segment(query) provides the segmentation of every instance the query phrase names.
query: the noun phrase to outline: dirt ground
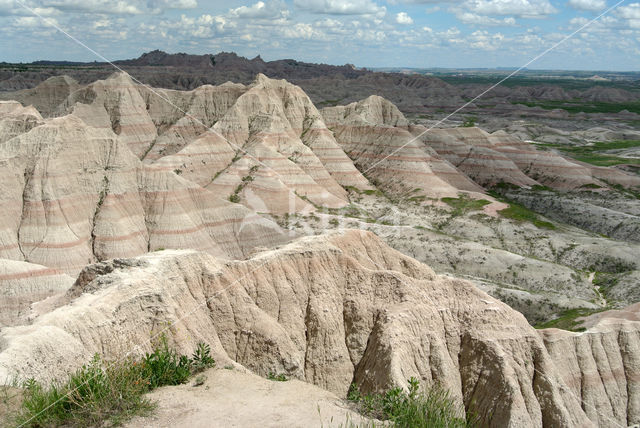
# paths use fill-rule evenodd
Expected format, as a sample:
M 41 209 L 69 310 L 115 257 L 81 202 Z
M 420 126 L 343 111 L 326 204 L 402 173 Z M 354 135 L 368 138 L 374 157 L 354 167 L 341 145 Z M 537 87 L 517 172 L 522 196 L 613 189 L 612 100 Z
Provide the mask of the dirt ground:
M 184 385 L 160 388 L 148 395 L 159 406 L 151 417 L 137 417 L 125 426 L 132 428 L 189 426 L 188 427 L 323 427 L 360 426 L 368 421 L 349 409 L 348 403 L 331 393 L 309 384 L 296 380 L 282 382 L 268 380 L 253 374 L 229 369 L 219 368 L 205 372 L 206 380 L 201 386 L 194 386 L 194 380 Z

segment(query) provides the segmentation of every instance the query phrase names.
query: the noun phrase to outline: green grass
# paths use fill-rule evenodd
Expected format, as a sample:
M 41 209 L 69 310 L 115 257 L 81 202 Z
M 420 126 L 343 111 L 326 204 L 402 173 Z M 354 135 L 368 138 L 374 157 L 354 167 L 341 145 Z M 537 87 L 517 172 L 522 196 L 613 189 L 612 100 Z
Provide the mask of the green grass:
M 536 213 L 516 203 L 509 202 L 510 206 L 502 210 L 498 211 L 498 214 L 505 218 L 520 222 L 527 222 L 531 223 L 537 227 L 543 229 L 553 230 L 557 227 L 552 223 L 541 220 Z
M 640 141 L 636 140 L 621 140 L 623 141 L 598 142 L 588 145 L 578 146 L 554 144 L 540 144 L 538 146 L 554 148 L 573 158 L 582 162 L 589 163 L 598 166 L 612 166 L 622 164 L 640 165 L 640 159 L 636 158 L 627 158 L 604 152 L 612 150 L 617 150 L 640 147 Z
M 561 313 L 559 317 L 544 323 L 539 324 L 534 327 L 538 329 L 551 328 L 555 328 L 573 331 L 585 331 L 585 327 L 581 327 L 581 323 L 575 319 L 587 316 L 605 310 L 603 309 L 573 308 L 575 309 L 569 309 Z
M 528 102 L 512 102 L 512 104 L 521 104 L 530 107 L 538 107 L 549 110 L 554 109 L 562 109 L 570 113 L 617 113 L 623 110 L 640 114 L 640 102 L 613 103 L 597 102 L 582 102 L 578 100 L 573 101 L 548 100 L 550 101 Z
M 461 215 L 471 211 L 475 211 L 480 210 L 485 206 L 490 204 L 491 202 L 487 200 L 481 199 L 472 199 L 465 195 L 463 195 L 457 198 L 447 197 L 440 199 L 448 205 L 453 208 L 453 215 Z
M 427 391 L 421 391 L 418 380 L 412 377 L 409 381 L 408 392 L 398 386 L 383 393 L 362 395 L 355 384 L 352 384 L 348 394 L 348 400 L 356 404 L 359 410 L 363 415 L 392 423 L 394 427 L 405 428 L 445 428 L 471 427 L 476 425 L 472 417 L 465 418 L 460 416 L 461 412 L 447 392 L 441 388 L 435 387 Z
M 89 426 L 120 425 L 135 415 L 146 415 L 154 409 L 154 404 L 143 395 L 160 386 L 185 383 L 192 375 L 216 364 L 210 356 L 209 346 L 201 343 L 191 357 L 180 355 L 168 347 L 165 337 L 155 349 L 140 359 L 129 358 L 119 361 L 111 362 L 105 361 L 97 355 L 88 363 L 70 375 L 66 381 L 44 385 L 32 379 L 25 381 L 23 385 L 22 400 L 19 408 L 12 418 L 16 425 L 35 428 L 50 427 L 82 427 Z

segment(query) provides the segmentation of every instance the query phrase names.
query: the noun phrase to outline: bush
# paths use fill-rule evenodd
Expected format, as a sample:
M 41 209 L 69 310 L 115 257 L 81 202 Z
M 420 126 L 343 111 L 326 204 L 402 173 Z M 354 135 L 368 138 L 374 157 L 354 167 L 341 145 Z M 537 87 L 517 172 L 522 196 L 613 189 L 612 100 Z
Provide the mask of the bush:
M 142 396 L 149 388 L 148 381 L 143 375 L 141 366 L 130 359 L 118 364 L 106 365 L 97 355 L 91 362 L 70 375 L 67 383 L 53 383 L 47 388 L 32 379 L 25 382 L 21 409 L 16 419 L 17 425 L 33 427 L 66 426 L 86 426 L 99 425 L 106 420 L 115 426 L 137 414 L 145 414 L 151 411 L 154 405 Z
M 462 127 L 473 127 L 476 125 L 477 119 L 476 117 L 469 117 L 465 119 L 462 124 Z
M 349 390 L 347 398 L 358 406 L 360 412 L 369 417 L 392 422 L 395 427 L 428 428 L 445 427 L 449 428 L 468 427 L 475 426 L 475 422 L 472 417 L 461 417 L 455 404 L 446 391 L 439 387 L 435 387 L 426 392 L 420 391 L 419 382 L 415 377 L 408 380 L 409 384 L 408 392 L 399 387 L 393 388 L 384 393 L 362 395 L 354 383 Z
M 118 425 L 135 415 L 147 414 L 153 410 L 154 404 L 144 397 L 145 393 L 160 386 L 185 383 L 191 375 L 215 365 L 208 345 L 199 343 L 191 358 L 178 354 L 168 346 L 164 336 L 157 347 L 141 359 L 130 358 L 115 362 L 105 362 L 97 354 L 89 363 L 70 375 L 67 381 L 63 383 L 55 382 L 46 387 L 32 379 L 23 383 L 23 397 L 20 409 L 15 418 L 16 425 L 28 427 L 45 427 L 58 426 L 73 427 L 103 425 L 106 420 L 112 425 Z
M 279 373 L 281 374 L 277 374 L 273 372 L 269 372 L 267 376 L 267 379 L 273 381 L 275 381 L 284 382 L 288 380 L 285 374 Z

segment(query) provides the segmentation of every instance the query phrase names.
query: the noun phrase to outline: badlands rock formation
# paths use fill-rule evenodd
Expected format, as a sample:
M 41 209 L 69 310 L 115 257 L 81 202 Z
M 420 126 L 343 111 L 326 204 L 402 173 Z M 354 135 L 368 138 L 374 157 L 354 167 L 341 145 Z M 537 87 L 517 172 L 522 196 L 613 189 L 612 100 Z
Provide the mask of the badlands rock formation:
M 544 234 L 536 225 L 506 220 L 497 213 L 507 205 L 486 195 L 483 188 L 506 182 L 526 189 L 541 184 L 563 192 L 586 186 L 608 192 L 610 183 L 630 188 L 640 184 L 637 176 L 608 168 L 595 168 L 537 148 L 503 132 L 488 133 L 477 128 L 432 129 L 411 124 L 393 104 L 378 96 L 319 112 L 300 87 L 260 75 L 249 85 L 228 83 L 185 91 L 156 89 L 135 83 L 126 73 L 116 73 L 107 79 L 81 85 L 67 78 L 54 78 L 15 96 L 36 106 L 0 101 L 0 297 L 0 375 L 59 379 L 98 352 L 109 358 L 150 350 L 150 338 L 165 330 L 179 350 L 189 353 L 198 340 L 210 343 L 220 365 L 232 362 L 258 374 L 282 372 L 343 397 L 353 380 L 365 391 L 384 390 L 415 375 L 428 384 L 441 383 L 466 410 L 475 412 L 487 426 L 605 426 L 640 423 L 638 321 L 611 315 L 593 322 L 586 333 L 533 330 L 524 316 L 465 281 L 437 275 L 430 268 L 390 248 L 370 232 L 350 231 L 289 241 L 300 233 L 315 234 L 343 219 L 376 231 L 392 246 L 428 262 L 440 271 L 466 276 L 506 301 L 524 295 L 516 304 L 535 323 L 565 308 L 601 309 L 607 302 L 590 273 L 605 272 L 614 280 L 609 293 L 621 302 L 637 302 L 637 294 L 629 285 L 638 279 L 637 245 L 604 239 L 564 225 Z M 463 194 L 486 201 L 460 210 L 438 199 Z M 636 222 L 616 228 L 620 238 L 633 241 Z M 615 201 L 617 209 L 637 218 L 637 204 Z M 306 230 L 297 222 L 304 218 L 316 225 Z
M 75 114 L 44 121 L 26 132 L 4 141 L 0 146 L 0 207 L 0 257 L 44 265 L 75 274 L 88 263 L 113 257 L 137 255 L 163 247 L 184 248 L 197 248 L 222 256 L 241 257 L 257 246 L 271 245 L 285 239 L 278 227 L 242 206 L 224 201 L 208 190 L 171 172 L 158 170 L 141 163 L 111 129 L 91 127 Z M 0 118 L 0 122 L 15 121 L 15 114 Z M 33 120 L 31 115 L 23 117 L 25 121 Z
M 473 410 L 488 427 L 628 425 L 640 421 L 638 377 L 638 321 L 627 321 L 614 327 L 600 323 L 586 333 L 538 332 L 529 326 L 523 316 L 465 281 L 437 276 L 430 268 L 389 248 L 370 232 L 348 231 L 325 236 L 307 237 L 283 247 L 255 255 L 247 261 L 225 262 L 200 252 L 167 250 L 128 260 L 120 260 L 87 267 L 59 307 L 35 320 L 31 326 L 3 328 L 0 376 L 13 373 L 41 378 L 59 377 L 99 351 L 110 357 L 149 350 L 149 336 L 164 331 L 181 351 L 190 351 L 198 340 L 209 342 L 220 365 L 232 360 L 264 376 L 271 370 L 301 379 L 343 396 L 353 380 L 365 391 L 382 390 L 416 375 L 427 384 L 442 383 L 467 410 Z M 596 373 L 589 359 L 601 362 Z M 613 339 L 618 346 L 605 345 Z
M 375 179 L 380 187 L 391 193 L 433 197 L 455 196 L 459 190 L 474 192 L 481 192 L 482 188 L 475 183 L 432 150 L 428 149 L 409 132 L 409 123 L 399 110 L 387 100 L 377 96 L 372 96 L 362 101 L 344 106 L 324 108 L 322 113 L 328 126 L 334 130 L 337 140 L 359 169 Z
M 38 306 L 47 306 L 47 299 L 63 294 L 69 289 L 74 282 L 73 278 L 56 269 L 34 264 L 12 260 L 0 259 L 0 326 L 25 324 L 33 317 L 37 315 L 36 308 L 32 304 L 39 302 Z
M 501 131 L 490 134 L 478 128 L 429 129 L 419 125 L 411 125 L 395 106 L 382 98 L 374 96 L 360 102 L 344 106 L 323 108 L 323 114 L 329 126 L 336 129 L 337 139 L 359 168 L 378 180 L 391 192 L 404 188 L 404 193 L 418 187 L 428 197 L 447 195 L 458 190 L 480 191 L 478 185 L 488 187 L 501 183 L 508 183 L 521 187 L 528 187 L 538 184 L 561 190 L 566 190 L 589 186 L 608 187 L 602 180 L 625 186 L 640 186 L 640 178 L 611 168 L 601 168 L 567 159 L 553 152 L 540 151 L 533 146 Z M 475 183 L 469 182 L 470 177 Z

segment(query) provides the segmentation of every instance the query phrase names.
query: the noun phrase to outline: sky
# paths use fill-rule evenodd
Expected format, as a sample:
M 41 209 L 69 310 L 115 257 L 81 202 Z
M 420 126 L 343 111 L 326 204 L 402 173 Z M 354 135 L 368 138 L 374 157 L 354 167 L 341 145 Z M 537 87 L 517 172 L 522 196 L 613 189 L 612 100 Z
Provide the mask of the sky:
M 471 68 L 518 67 L 524 65 L 616 4 L 619 0 L 266 0 L 215 1 L 188 0 L 0 0 L 0 61 L 25 62 L 43 60 L 102 61 L 79 41 L 110 60 L 134 58 L 145 52 L 157 49 L 172 53 L 181 52 L 200 54 L 232 51 L 249 58 L 259 55 L 266 60 L 291 58 L 303 61 L 336 64 L 354 64 L 359 67 L 442 67 Z M 537 69 L 640 71 L 640 2 L 625 1 L 527 67 Z M 72 40 L 52 25 L 58 26 L 77 40 Z

